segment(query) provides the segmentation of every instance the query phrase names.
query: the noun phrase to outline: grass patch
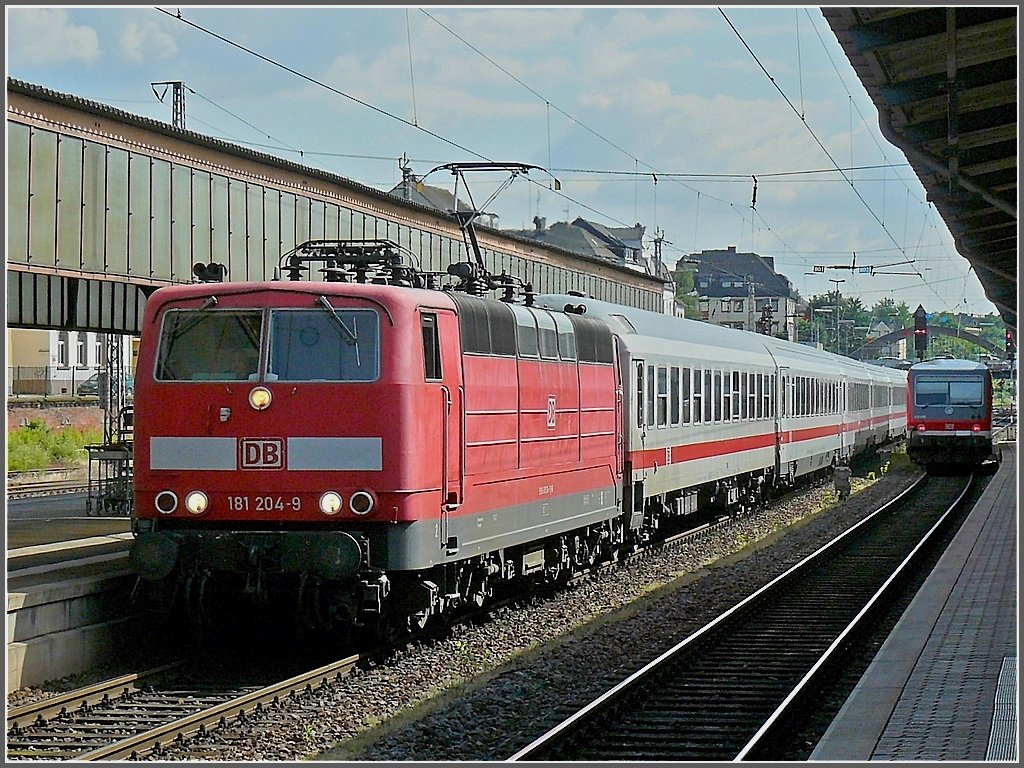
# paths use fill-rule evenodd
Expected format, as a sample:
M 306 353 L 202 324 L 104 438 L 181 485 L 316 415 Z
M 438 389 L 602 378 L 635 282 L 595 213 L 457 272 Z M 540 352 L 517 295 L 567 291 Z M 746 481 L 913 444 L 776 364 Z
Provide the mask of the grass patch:
M 69 427 L 55 431 L 39 420 L 33 419 L 27 425 L 8 432 L 7 439 L 7 471 L 27 471 L 71 467 L 83 464 L 88 457 L 83 446 L 101 442 L 104 437 L 100 429 L 85 430 Z

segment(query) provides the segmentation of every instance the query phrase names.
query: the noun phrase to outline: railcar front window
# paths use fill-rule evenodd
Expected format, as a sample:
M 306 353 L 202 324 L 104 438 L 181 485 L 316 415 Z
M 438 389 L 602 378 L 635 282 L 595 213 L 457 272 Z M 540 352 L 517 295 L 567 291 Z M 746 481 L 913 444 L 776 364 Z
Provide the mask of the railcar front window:
M 984 412 L 985 396 L 984 382 L 977 380 L 951 380 L 931 381 L 918 378 L 914 384 L 914 413 L 919 418 L 933 417 L 940 410 L 948 415 L 953 415 L 962 418 L 980 418 Z
M 984 390 L 980 381 L 951 381 L 949 391 L 950 403 L 954 405 L 966 405 L 970 406 L 981 405 L 984 399 Z
M 327 381 L 356 382 L 377 380 L 379 373 L 379 318 L 374 310 L 275 310 L 271 312 L 268 379 L 286 381 Z
M 158 357 L 155 375 L 158 381 L 246 381 L 258 378 L 262 315 L 260 310 L 237 311 L 233 310 L 170 310 L 163 316 Z

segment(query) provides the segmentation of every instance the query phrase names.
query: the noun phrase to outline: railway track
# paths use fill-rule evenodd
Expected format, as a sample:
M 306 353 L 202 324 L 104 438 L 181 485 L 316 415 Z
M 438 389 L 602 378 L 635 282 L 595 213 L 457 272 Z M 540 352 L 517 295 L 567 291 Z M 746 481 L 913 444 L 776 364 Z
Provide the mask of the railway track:
M 68 480 L 51 480 L 8 483 L 7 490 L 8 499 L 16 499 L 59 494 L 82 493 L 87 492 L 89 488 L 88 481 L 70 479 Z
M 190 684 L 181 674 L 160 682 L 165 673 L 184 668 L 185 662 L 178 662 L 143 672 L 113 679 L 54 698 L 10 710 L 7 719 L 7 760 L 71 760 L 80 761 L 117 760 L 141 757 L 170 743 L 243 718 L 253 712 L 304 692 L 312 691 L 350 673 L 360 661 L 360 656 L 351 656 L 265 686 L 254 686 L 216 679 Z
M 907 491 L 622 682 L 512 756 L 511 760 L 709 761 L 747 759 L 768 760 L 787 759 L 793 737 L 806 727 L 831 679 L 842 669 L 843 660 L 860 636 L 869 633 L 890 602 L 947 527 L 958 527 L 961 508 L 974 479 L 922 477 Z

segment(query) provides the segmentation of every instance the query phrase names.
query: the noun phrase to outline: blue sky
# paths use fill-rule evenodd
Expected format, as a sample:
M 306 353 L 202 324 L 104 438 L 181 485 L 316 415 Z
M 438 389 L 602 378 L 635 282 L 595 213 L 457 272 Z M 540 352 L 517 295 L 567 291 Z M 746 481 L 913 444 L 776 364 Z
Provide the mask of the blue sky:
M 487 207 L 505 228 L 529 228 L 538 214 L 549 224 L 581 216 L 612 227 L 639 224 L 664 234 L 663 257 L 670 269 L 685 252 L 731 247 L 770 256 L 805 298 L 827 292 L 839 278 L 843 294 L 858 295 L 868 308 L 886 296 L 932 311 L 996 312 L 902 154 L 881 137 L 876 111 L 817 7 L 659 6 L 629 7 L 331 7 L 87 7 L 7 6 L 7 75 L 170 123 L 170 93 L 160 103 L 151 82 L 185 81 L 187 128 L 389 190 L 401 179 L 398 158 L 405 156 L 416 175 L 454 161 L 506 161 L 543 166 L 562 182 L 559 192 L 539 170 L 519 178 Z M 506 179 L 502 174 L 473 174 L 469 179 L 473 199 L 480 205 Z M 875 275 L 826 267 L 850 264 L 855 252 L 858 266 L 910 263 L 880 268 Z M 426 181 L 453 191 L 453 176 L 440 170 Z

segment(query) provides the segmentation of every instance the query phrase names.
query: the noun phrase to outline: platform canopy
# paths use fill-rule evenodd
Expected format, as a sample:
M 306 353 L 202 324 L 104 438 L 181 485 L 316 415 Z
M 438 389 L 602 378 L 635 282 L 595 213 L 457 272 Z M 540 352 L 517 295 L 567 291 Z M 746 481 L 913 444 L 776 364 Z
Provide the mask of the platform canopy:
M 1017 6 L 983 7 L 888 7 L 824 8 L 823 13 L 878 110 L 882 135 L 904 152 L 952 235 L 958 251 L 972 265 L 990 301 L 995 304 L 1005 324 L 1017 332 Z

